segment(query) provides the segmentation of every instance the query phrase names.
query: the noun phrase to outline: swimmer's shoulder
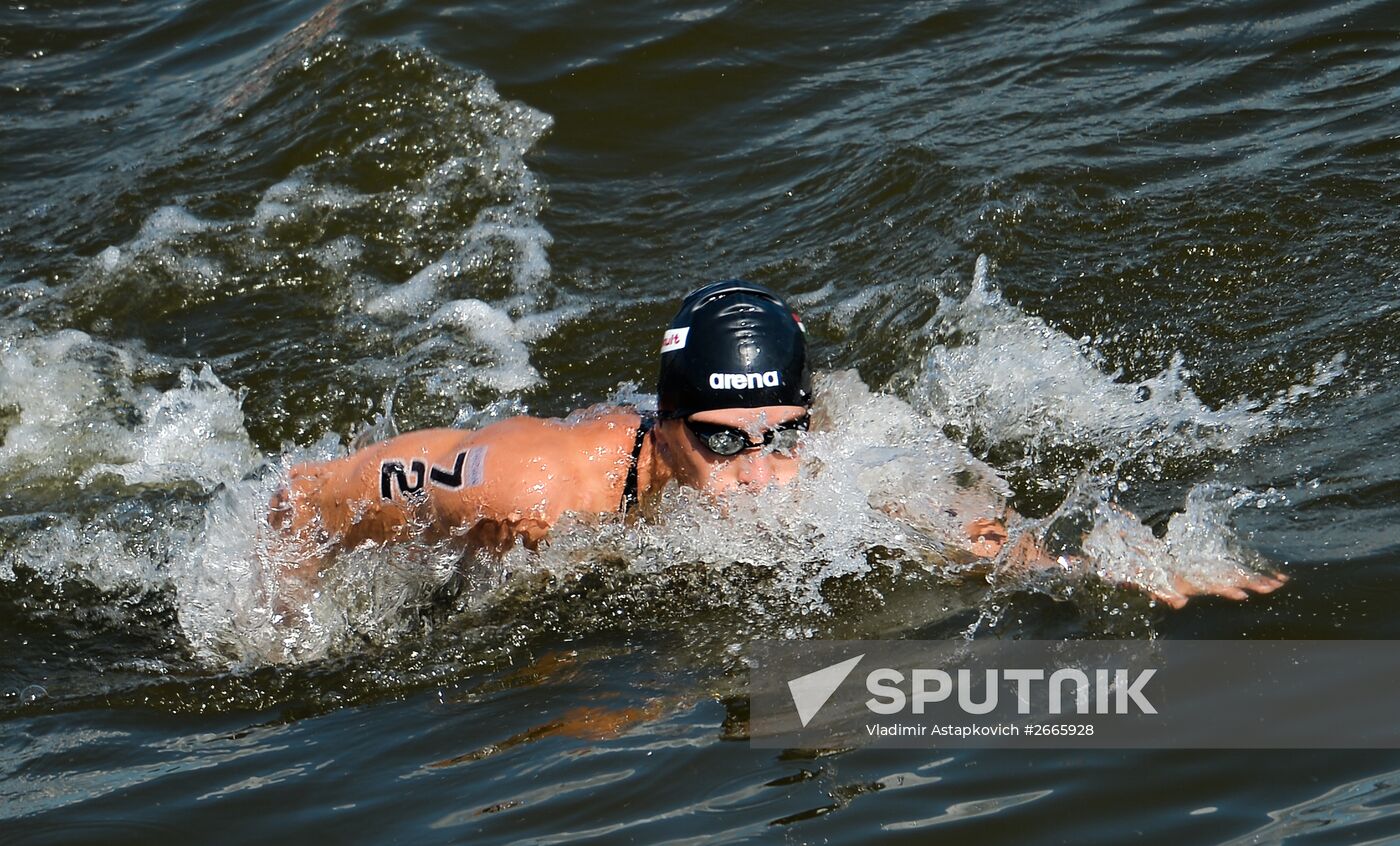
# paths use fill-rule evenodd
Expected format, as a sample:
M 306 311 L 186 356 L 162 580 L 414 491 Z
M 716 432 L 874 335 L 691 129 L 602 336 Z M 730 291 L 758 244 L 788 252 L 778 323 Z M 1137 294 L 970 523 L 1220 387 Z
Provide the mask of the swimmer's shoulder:
M 557 458 L 572 454 L 592 454 L 600 448 L 607 449 L 626 444 L 630 453 L 631 442 L 643 418 L 635 408 L 615 406 L 596 406 L 574 412 L 565 418 L 521 416 L 498 421 L 474 432 L 473 443 L 498 444 L 520 449 L 523 454 L 550 455 Z
M 625 445 L 628 452 L 643 417 L 631 407 L 598 406 L 573 413 L 565 418 L 519 416 L 499 420 L 477 429 L 437 428 L 412 431 L 365 447 L 356 453 L 365 458 L 375 459 L 386 456 L 420 457 L 443 454 L 473 447 L 490 448 L 492 452 L 519 460 L 538 459 L 562 460 L 573 455 L 584 456 L 616 451 Z
M 504 509 L 533 511 L 543 507 L 553 518 L 566 511 L 597 512 L 616 510 L 632 457 L 641 416 L 634 409 L 617 406 L 573 414 L 566 418 L 510 418 L 482 428 L 471 447 L 482 451 L 481 463 L 487 479 L 485 487 L 491 501 Z

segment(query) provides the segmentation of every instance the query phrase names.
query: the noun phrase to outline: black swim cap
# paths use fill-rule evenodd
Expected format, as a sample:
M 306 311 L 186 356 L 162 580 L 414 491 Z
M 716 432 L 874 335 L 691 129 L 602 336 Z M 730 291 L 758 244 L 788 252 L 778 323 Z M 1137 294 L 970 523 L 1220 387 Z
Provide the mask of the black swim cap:
M 763 286 L 738 279 L 706 285 L 688 295 L 663 338 L 658 386 L 658 407 L 662 417 L 684 417 L 700 411 L 727 408 L 749 408 L 776 405 L 810 406 L 813 397 L 805 346 L 805 331 L 799 319 L 779 294 Z

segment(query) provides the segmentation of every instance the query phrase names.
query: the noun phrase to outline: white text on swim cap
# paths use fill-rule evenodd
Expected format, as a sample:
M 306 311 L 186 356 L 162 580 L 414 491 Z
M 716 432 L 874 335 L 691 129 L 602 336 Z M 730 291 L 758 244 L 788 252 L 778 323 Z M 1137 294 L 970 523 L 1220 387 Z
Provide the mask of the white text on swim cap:
M 737 390 L 754 389 L 762 387 L 778 387 L 781 383 L 780 373 L 776 370 L 771 370 L 760 373 L 711 373 L 709 377 L 709 384 L 712 389 L 719 390 Z

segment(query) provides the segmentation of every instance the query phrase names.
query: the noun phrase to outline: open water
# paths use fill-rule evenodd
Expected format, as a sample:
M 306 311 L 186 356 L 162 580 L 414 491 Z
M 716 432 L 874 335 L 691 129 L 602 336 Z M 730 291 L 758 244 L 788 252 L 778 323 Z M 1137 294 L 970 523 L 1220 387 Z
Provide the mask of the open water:
M 1400 755 L 1392 753 L 750 750 L 742 648 L 754 638 L 1400 638 L 1400 111 L 1400 6 L 1393 2 L 1079 3 L 943 2 L 269 2 L 20 0 L 0 8 L 0 843 L 316 840 L 331 843 L 1380 843 L 1400 838 Z M 717 508 L 679 492 L 649 524 L 564 526 L 550 549 L 465 568 L 442 549 L 361 550 L 339 562 L 294 615 L 279 617 L 259 524 L 287 465 L 393 431 L 649 400 L 660 331 L 686 289 L 739 274 L 784 290 L 803 314 L 821 371 L 822 415 L 800 486 Z M 949 565 L 941 506 L 969 469 L 1035 519 L 1116 502 L 1152 527 L 1126 548 L 1095 547 L 1104 579 L 979 577 Z M 1107 582 L 1258 564 L 1264 558 L 1292 576 L 1285 590 L 1243 603 L 1199 599 L 1176 613 Z

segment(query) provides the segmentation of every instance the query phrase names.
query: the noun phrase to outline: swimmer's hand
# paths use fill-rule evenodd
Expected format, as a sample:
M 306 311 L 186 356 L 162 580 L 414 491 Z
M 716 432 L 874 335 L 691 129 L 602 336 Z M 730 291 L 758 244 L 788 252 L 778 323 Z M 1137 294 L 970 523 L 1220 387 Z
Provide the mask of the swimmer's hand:
M 1173 574 L 1170 588 L 1152 588 L 1126 581 L 1125 586 L 1133 587 L 1146 591 L 1152 598 L 1165 603 L 1174 609 L 1181 609 L 1193 596 L 1218 596 L 1237 601 L 1246 600 L 1252 593 L 1259 594 L 1271 593 L 1288 581 L 1288 576 L 1276 571 L 1271 574 L 1254 572 L 1240 568 L 1238 572 L 1222 579 L 1192 581 L 1178 574 Z
M 1253 594 L 1269 594 L 1282 587 L 1289 578 L 1276 570 L 1271 574 L 1236 566 L 1223 573 L 1195 574 L 1188 576 L 1178 573 L 1133 574 L 1140 577 L 1113 577 L 1095 570 L 1088 561 L 1077 556 L 1061 556 L 1050 560 L 1050 566 L 1086 571 L 1118 585 L 1142 592 L 1173 609 L 1183 608 L 1194 597 L 1222 597 L 1239 602 Z
M 1162 585 L 1160 579 L 1120 579 L 1118 584 L 1139 590 L 1174 609 L 1183 608 L 1193 596 L 1218 596 L 1241 602 L 1253 594 L 1268 594 L 1283 586 L 1290 579 L 1281 572 L 1261 573 L 1238 566 L 1231 571 L 1210 579 L 1200 576 L 1191 578 L 1178 574 L 1170 574 L 1170 584 Z M 1006 562 L 1013 570 L 1054 569 L 1077 573 L 1095 572 L 1088 561 L 1079 555 L 1054 556 L 1048 552 L 1032 532 L 1025 531 L 1006 555 Z M 1010 534 L 1004 522 L 985 518 L 973 521 L 967 527 L 971 551 L 978 556 L 991 558 L 1001 554 Z

